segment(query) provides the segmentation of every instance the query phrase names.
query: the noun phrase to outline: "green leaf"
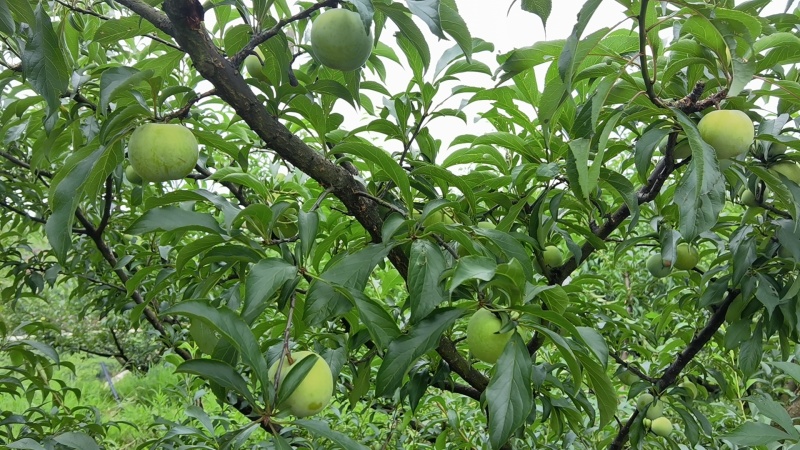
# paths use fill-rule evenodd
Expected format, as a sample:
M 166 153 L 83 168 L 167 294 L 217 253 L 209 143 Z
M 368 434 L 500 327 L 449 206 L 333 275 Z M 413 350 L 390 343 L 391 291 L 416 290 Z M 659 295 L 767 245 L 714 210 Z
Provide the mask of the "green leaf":
M 575 161 L 575 165 L 578 175 L 578 180 L 580 187 L 580 191 L 575 194 L 580 197 L 581 191 L 583 199 L 588 202 L 589 198 L 597 184 L 598 180 L 597 178 L 589 180 L 589 158 L 591 141 L 583 138 L 570 141 L 569 147 Z
M 467 183 L 464 179 L 441 167 L 431 164 L 419 163 L 421 167 L 418 167 L 411 172 L 411 177 L 426 176 L 439 179 L 459 189 L 470 206 L 471 211 L 477 211 L 477 199 L 474 192 L 474 188 Z
M 715 152 L 712 147 L 701 138 L 695 124 L 680 110 L 672 109 L 687 136 L 692 152 L 692 160 L 687 171 L 680 180 L 675 191 L 674 202 L 678 205 L 680 214 L 679 229 L 683 238 L 688 241 L 692 241 L 698 235 L 709 230 L 716 224 L 725 202 L 725 180 L 719 169 Z
M 444 256 L 440 248 L 427 240 L 419 239 L 413 242 L 411 248 L 407 282 L 408 284 L 409 302 L 411 315 L 410 320 L 412 324 L 427 316 L 445 299 L 445 293 L 439 280 L 446 267 Z
M 755 395 L 756 396 L 745 397 L 744 399 L 752 402 L 758 409 L 758 413 L 769 418 L 784 429 L 788 433 L 796 439 L 800 437 L 800 433 L 794 428 L 792 419 L 784 407 L 765 394 Z
M 257 405 L 256 401 L 252 395 L 246 381 L 236 369 L 224 361 L 212 359 L 195 359 L 184 362 L 176 368 L 175 373 L 188 373 L 193 374 L 214 382 L 225 388 L 237 393 L 245 398 L 252 405 Z
M 302 252 L 305 258 L 309 254 L 316 238 L 319 221 L 319 217 L 316 211 L 305 212 L 305 211 L 301 209 L 298 214 L 298 222 L 299 234 Z
M 303 358 L 299 362 L 295 360 L 295 364 L 289 370 L 285 357 L 281 367 L 281 373 L 285 375 L 279 386 L 276 400 L 276 404 L 280 405 L 285 402 L 302 382 L 320 357 L 314 353 Z
M 37 350 L 56 364 L 60 364 L 60 359 L 58 353 L 54 348 L 49 345 L 45 343 L 29 339 L 24 339 L 19 341 Z
M 47 118 L 45 122 L 45 129 L 49 132 L 55 124 L 60 104 L 60 96 L 67 91 L 71 71 L 59 46 L 59 39 L 55 32 L 49 17 L 40 2 L 35 11 L 35 24 L 31 39 L 27 44 L 21 58 L 22 62 L 23 74 L 35 92 L 43 97 L 47 104 Z
M 414 361 L 429 351 L 437 347 L 442 334 L 453 325 L 456 320 L 465 314 L 466 310 L 458 308 L 442 308 L 436 310 L 418 323 L 409 329 L 408 333 L 392 341 L 389 345 L 377 375 L 375 391 L 378 396 L 391 396 L 401 386 L 404 377 Z
M 378 2 L 372 4 L 376 9 L 384 14 L 397 26 L 400 31 L 400 35 L 407 39 L 417 51 L 425 71 L 429 67 L 431 58 L 430 51 L 425 37 L 411 18 L 408 9 L 397 3 L 386 4 Z
M 297 274 L 297 267 L 281 259 L 275 258 L 267 258 L 253 266 L 246 278 L 244 306 L 242 312 L 242 318 L 246 323 L 251 324 L 263 313 L 267 306 L 267 301 L 288 281 L 293 279 Z
M 310 285 L 306 299 L 303 317 L 307 325 L 312 326 L 320 324 L 331 317 L 345 313 L 351 309 L 351 302 L 335 289 L 333 285 L 337 285 L 357 290 L 362 292 L 369 277 L 376 265 L 384 259 L 394 244 L 372 244 L 354 253 L 345 256 L 333 263 L 323 271 L 318 280 L 313 281 Z
M 754 59 L 749 59 L 745 61 L 741 61 L 737 59 L 733 59 L 732 63 L 733 71 L 733 79 L 730 86 L 728 94 L 730 97 L 734 97 L 740 94 L 751 81 L 752 81 L 757 69 L 756 64 Z
M 530 12 L 540 17 L 543 27 L 545 27 L 552 10 L 552 0 L 522 0 L 521 6 L 524 11 Z
M 608 363 L 609 350 L 606 342 L 602 335 L 595 330 L 597 329 L 586 327 L 576 327 L 577 330 L 583 341 L 593 353 L 603 367 L 607 367 Z
M 571 86 L 573 73 L 575 67 L 579 41 L 589 21 L 600 4 L 602 0 L 586 0 L 578 14 L 578 19 L 572 33 L 567 39 L 558 61 L 558 71 L 561 79 L 567 87 Z
M 599 411 L 600 423 L 598 424 L 601 428 L 612 421 L 617 410 L 617 392 L 603 367 L 592 359 L 581 352 L 575 352 L 576 356 L 585 370 L 588 383 L 596 397 Z
M 13 16 L 5 0 L 0 0 L 0 32 L 5 34 L 9 36 L 13 36 L 15 32 L 15 24 Z
M 448 283 L 448 289 L 451 294 L 459 286 L 468 280 L 475 279 L 485 281 L 489 281 L 494 277 L 497 266 L 497 262 L 492 258 L 481 256 L 471 255 L 459 259 L 456 265 L 453 273 Z
M 235 348 L 242 356 L 243 361 L 251 368 L 262 384 L 262 389 L 266 392 L 270 383 L 268 379 L 268 367 L 255 336 L 247 324 L 241 317 L 228 307 L 215 308 L 205 301 L 193 300 L 180 303 L 164 311 L 162 315 L 181 315 L 201 320 L 221 335 L 224 340 Z
M 387 175 L 399 188 L 407 209 L 413 208 L 413 196 L 411 189 L 410 181 L 405 170 L 387 153 L 384 150 L 370 144 L 350 142 L 345 142 L 335 146 L 334 150 L 338 153 L 342 153 L 353 154 L 365 160 L 373 162 L 381 169 L 386 172 Z
M 306 87 L 310 91 L 329 95 L 344 100 L 354 107 L 356 106 L 355 100 L 349 90 L 343 85 L 337 81 L 325 79 L 320 79 L 311 84 Z
M 505 444 L 513 433 L 524 424 L 533 406 L 531 381 L 532 377 L 532 362 L 525 343 L 518 333 L 514 333 L 506 345 L 494 368 L 494 373 L 490 380 L 485 393 L 488 409 L 488 422 L 490 446 L 494 449 L 499 449 Z
M 443 32 L 440 14 L 440 0 L 407 0 L 407 4 L 410 11 L 427 25 L 432 33 L 440 39 L 444 40 L 446 37 Z
M 311 433 L 318 436 L 329 440 L 344 450 L 369 450 L 368 448 L 347 436 L 337 431 L 331 430 L 327 423 L 321 421 L 305 419 L 301 419 L 293 421 L 293 424 L 305 429 Z
M 38 443 L 32 439 L 28 438 L 23 438 L 9 444 L 7 448 L 12 449 L 38 450 L 46 450 L 45 447 Z
M 123 66 L 119 67 L 113 67 L 106 70 L 100 75 L 100 101 L 99 110 L 104 113 L 107 110 L 109 102 L 121 92 L 129 93 L 131 88 L 142 82 L 151 78 L 153 74 L 152 70 L 142 71 L 128 67 Z
M 754 422 L 746 422 L 731 432 L 720 437 L 720 439 L 726 440 L 735 445 L 748 446 L 761 446 L 769 444 L 773 442 L 780 441 L 793 438 L 790 435 L 767 424 Z
M 100 450 L 100 448 L 94 439 L 88 435 L 82 432 L 67 432 L 52 437 L 52 439 L 56 442 L 67 447 L 79 450 Z
M 219 226 L 215 218 L 210 214 L 190 211 L 174 206 L 168 206 L 149 210 L 132 223 L 125 233 L 140 235 L 155 231 L 194 230 L 211 232 L 212 233 L 223 234 L 222 230 Z
M 727 55 L 727 46 L 723 37 L 711 21 L 702 15 L 692 15 L 689 19 L 684 22 L 681 29 L 681 34 L 688 34 L 705 46 L 712 50 L 717 56 L 724 60 Z
M 358 311 L 359 317 L 369 332 L 374 342 L 379 348 L 384 349 L 388 347 L 390 343 L 400 335 L 400 331 L 395 320 L 384 308 L 381 304 L 370 298 L 363 291 L 350 288 L 336 287 L 336 291 L 346 297 L 351 301 Z
M 439 12 L 441 19 L 441 24 L 444 31 L 454 39 L 463 52 L 468 62 L 472 61 L 471 57 L 473 48 L 472 38 L 466 23 L 460 15 L 455 0 L 440 0 L 439 5 Z
M 134 15 L 117 19 L 110 19 L 102 22 L 95 32 L 92 41 L 105 46 L 114 45 L 126 39 L 153 33 L 157 31 L 154 25 L 138 16 Z
M 505 255 L 509 261 L 515 259 L 521 266 L 523 270 L 525 279 L 527 280 L 533 277 L 534 271 L 530 257 L 524 247 L 517 239 L 507 232 L 503 231 L 475 227 L 474 230 L 475 234 L 487 238 L 490 243 L 498 247 Z M 525 203 L 524 201 L 519 203 Z
M 21 23 L 25 23 L 31 26 L 35 25 L 36 21 L 36 15 L 31 6 L 31 2 L 28 0 L 8 0 L 8 5 L 13 14 L 14 18 Z
M 101 147 L 97 149 L 87 147 L 73 156 L 54 177 L 49 194 L 49 202 L 52 212 L 45 225 L 46 236 L 59 262 L 63 264 L 72 245 L 71 238 L 75 212 L 84 190 L 88 182 L 90 174 L 105 152 L 110 151 L 109 147 Z
M 508 79 L 523 71 L 544 63 L 549 62 L 560 54 L 566 41 L 564 40 L 555 40 L 553 41 L 540 41 L 531 46 L 513 50 L 505 55 L 505 59 L 499 69 L 507 73 L 503 78 Z
M 760 365 L 763 355 L 763 335 L 762 326 L 759 324 L 751 336 L 742 343 L 739 350 L 739 367 L 745 376 L 749 377 L 757 370 Z

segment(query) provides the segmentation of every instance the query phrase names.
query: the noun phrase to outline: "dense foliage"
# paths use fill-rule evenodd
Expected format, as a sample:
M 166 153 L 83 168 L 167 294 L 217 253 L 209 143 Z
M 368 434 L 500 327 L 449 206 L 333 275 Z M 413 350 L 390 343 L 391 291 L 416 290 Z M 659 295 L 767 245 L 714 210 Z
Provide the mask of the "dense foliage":
M 59 352 L 87 352 L 111 357 L 141 371 L 166 361 L 187 379 L 186 419 L 154 418 L 156 436 L 140 448 L 290 448 L 295 447 L 392 448 L 800 448 L 800 432 L 795 427 L 800 285 L 800 165 L 797 112 L 800 101 L 800 9 L 773 13 L 771 2 L 617 0 L 627 19 L 589 32 L 586 25 L 606 0 L 584 1 L 571 35 L 495 55 L 491 36 L 472 36 L 455 0 L 358 0 L 221 2 L 125 0 L 103 2 L 0 0 L 0 394 L 26 399 L 27 406 L 0 412 L 0 441 L 16 448 L 115 448 L 108 429 L 119 426 L 81 402 L 80 392 L 61 377 Z M 127 161 L 128 142 L 135 128 L 150 122 L 183 124 L 199 143 L 199 160 L 187 178 L 141 183 Z M 357 12 L 375 44 L 364 67 L 344 72 L 320 64 L 308 39 L 314 18 L 336 6 Z M 285 403 L 315 362 L 307 357 L 278 384 L 268 373 L 269 366 L 300 350 L 322 356 L 334 375 L 334 400 L 315 417 L 295 418 Z M 496 312 L 503 353 L 474 357 L 466 336 L 468 319 L 481 307 Z M 549 0 L 520 0 L 511 9 L 546 24 L 554 4 Z M 453 135 L 451 123 L 476 121 L 491 132 Z M 715 109 L 743 111 L 734 118 L 697 123 Z M 453 43 L 442 55 L 432 54 L 429 42 L 438 38 Z M 399 69 L 408 74 L 400 87 L 386 81 Z M 162 138 L 163 152 L 186 143 Z

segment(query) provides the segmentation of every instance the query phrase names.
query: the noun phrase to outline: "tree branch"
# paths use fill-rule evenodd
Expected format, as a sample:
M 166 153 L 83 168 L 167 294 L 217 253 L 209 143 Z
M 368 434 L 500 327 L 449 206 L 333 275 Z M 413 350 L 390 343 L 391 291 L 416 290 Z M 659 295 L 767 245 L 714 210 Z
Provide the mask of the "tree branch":
M 281 20 L 270 29 L 254 35 L 250 42 L 241 50 L 231 58 L 232 65 L 237 68 L 240 67 L 246 56 L 252 53 L 257 46 L 276 35 L 288 24 L 296 21 L 308 18 L 316 11 L 324 7 L 332 7 L 338 5 L 338 0 L 324 0 L 290 17 Z
M 737 289 L 731 289 L 728 293 L 726 298 L 713 313 L 705 327 L 698 333 L 681 353 L 676 357 L 674 362 L 669 366 L 655 384 L 654 388 L 656 392 L 660 392 L 675 383 L 681 372 L 688 364 L 711 339 L 725 321 L 725 317 L 729 307 L 733 301 L 741 292 Z M 608 450 L 622 450 L 624 445 L 628 438 L 630 430 L 637 416 L 638 410 L 634 412 L 627 422 L 619 432 L 610 446 Z
M 157 28 L 168 35 L 174 37 L 175 32 L 172 24 L 166 14 L 159 10 L 151 6 L 143 0 L 116 0 L 116 2 L 124 6 L 151 23 Z

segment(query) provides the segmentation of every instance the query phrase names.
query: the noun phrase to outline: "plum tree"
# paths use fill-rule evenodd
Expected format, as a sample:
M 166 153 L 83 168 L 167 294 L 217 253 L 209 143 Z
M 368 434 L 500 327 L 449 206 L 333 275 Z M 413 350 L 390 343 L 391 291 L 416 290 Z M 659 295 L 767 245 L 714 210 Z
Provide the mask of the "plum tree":
M 313 56 L 322 64 L 331 68 L 344 71 L 352 71 L 362 66 L 367 60 L 372 52 L 373 42 L 372 33 L 367 31 L 359 14 L 348 10 L 339 8 L 326 10 L 316 18 L 312 25 L 310 37 Z
M 192 132 L 186 127 L 176 124 L 147 123 L 136 128 L 130 137 L 128 145 L 128 157 L 131 167 L 144 181 L 159 182 L 181 179 L 191 173 L 197 163 L 199 155 L 198 143 Z
M 501 330 L 502 324 L 501 320 L 492 312 L 484 308 L 480 308 L 469 319 L 466 332 L 468 349 L 476 358 L 488 363 L 495 363 L 503 351 L 507 342 L 511 337 L 514 331 L 510 331 L 503 333 L 497 333 Z
M 439 441 L 458 448 L 503 449 L 572 439 L 576 448 L 617 450 L 648 447 L 642 421 L 660 409 L 654 398 L 640 415 L 619 394 L 635 396 L 645 388 L 671 406 L 686 424 L 686 433 L 673 433 L 675 447 L 692 448 L 728 439 L 732 447 L 746 447 L 747 421 L 767 424 L 762 408 L 742 408 L 737 393 L 751 388 L 789 408 L 781 383 L 761 383 L 767 369 L 781 380 L 789 368 L 770 365 L 800 340 L 792 320 L 797 291 L 797 193 L 795 188 L 797 151 L 768 143 L 779 140 L 795 147 L 799 134 L 793 90 L 798 65 L 787 2 L 618 2 L 614 12 L 602 2 L 560 2 L 551 9 L 581 19 L 541 42 L 529 39 L 539 22 L 545 30 L 551 2 L 511 2 L 516 12 L 540 16 L 523 34 L 501 24 L 488 29 L 469 22 L 507 14 L 507 5 L 462 1 L 205 2 L 203 11 L 186 1 L 16 2 L 0 9 L 0 316 L 13 322 L 0 327 L 0 354 L 19 336 L 43 340 L 55 350 L 72 348 L 172 364 L 183 374 L 181 401 L 215 402 L 210 427 L 202 416 L 153 426 L 164 448 L 243 439 L 275 448 L 329 445 L 420 448 Z M 337 407 L 325 407 L 313 421 L 297 420 L 289 404 L 271 401 L 268 355 L 287 347 L 314 350 L 330 363 Z M 110 441 L 77 407 L 73 420 L 42 427 L 41 414 L 10 411 L 32 423 L 0 427 L 0 443 L 26 438 L 50 442 L 64 429 Z M 42 346 L 24 351 L 25 364 L 0 376 L 12 378 L 6 386 L 36 389 L 23 375 L 39 376 L 39 361 L 59 367 L 52 351 Z M 671 242 L 700 245 L 709 270 L 676 271 L 692 265 Z M 25 325 L 44 305 L 59 328 L 39 333 Z M 191 181 L 135 186 L 135 172 L 154 180 L 180 179 L 198 158 Z M 8 397 L 35 399 L 29 411 L 61 408 L 44 397 L 16 393 Z M 190 148 L 186 167 L 160 160 L 178 147 Z M 666 135 L 677 138 L 670 162 L 656 148 Z M 138 134 L 162 127 L 183 130 L 176 138 Z M 684 376 L 696 382 L 701 398 L 690 400 Z M 595 23 L 604 8 L 620 17 L 612 23 Z M 503 32 L 518 40 L 498 48 L 493 39 Z M 748 158 L 752 128 L 758 129 L 758 151 Z M 99 331 L 83 343 L 78 327 Z M 444 416 L 458 421 L 458 426 L 436 427 Z M 641 372 L 640 380 L 611 361 Z M 124 157 L 129 137 L 131 166 Z M 319 363 L 307 356 L 303 369 Z
M 292 414 L 298 417 L 306 417 L 318 413 L 330 402 L 333 392 L 333 378 L 331 370 L 327 362 L 317 354 L 309 351 L 298 351 L 291 354 L 291 363 L 287 355 L 283 357 L 283 363 L 278 374 L 278 367 L 280 360 L 275 362 L 269 369 L 268 376 L 269 380 L 275 380 L 277 375 L 279 386 L 288 375 L 297 365 L 301 361 L 306 358 L 316 358 L 316 361 L 304 378 L 283 403 Z
M 681 270 L 690 270 L 697 266 L 700 258 L 697 248 L 685 242 L 678 245 L 676 249 L 676 258 L 674 264 L 674 268 Z
M 738 110 L 715 110 L 703 116 L 697 127 L 703 140 L 713 147 L 719 159 L 731 159 L 743 154 L 748 150 L 754 139 L 755 131 L 752 120 L 746 113 Z

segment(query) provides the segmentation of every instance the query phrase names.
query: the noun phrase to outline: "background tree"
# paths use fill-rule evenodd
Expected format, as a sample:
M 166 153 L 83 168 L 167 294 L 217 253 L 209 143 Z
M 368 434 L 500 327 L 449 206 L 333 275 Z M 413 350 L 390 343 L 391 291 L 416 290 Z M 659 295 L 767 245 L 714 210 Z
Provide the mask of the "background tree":
M 585 1 L 568 40 L 535 42 L 482 63 L 493 44 L 471 35 L 453 0 L 423 1 L 222 2 L 121 0 L 110 2 L 0 0 L 2 139 L 0 177 L 3 301 L 13 306 L 66 291 L 70 310 L 104 319 L 117 357 L 126 353 L 117 336 L 147 330 L 167 360 L 208 387 L 227 416 L 211 416 L 195 404 L 185 423 L 160 422 L 168 431 L 145 447 L 198 443 L 212 448 L 309 446 L 321 438 L 343 448 L 436 446 L 503 448 L 559 447 L 604 448 L 798 444 L 800 436 L 783 405 L 795 397 L 783 379 L 800 378 L 794 359 L 798 337 L 800 170 L 796 129 L 800 48 L 797 13 L 763 14 L 770 1 L 616 1 L 625 8 L 626 21 L 588 33 L 586 25 L 603 2 Z M 8 393 L 34 392 L 57 405 L 62 394 L 51 388 L 52 368 L 61 362 L 46 335 L 40 340 L 4 340 Z M 25 449 L 40 441 L 80 449 L 103 438 L 105 427 L 85 428 L 70 410 L 51 423 L 29 413 L 4 412 L 3 439 Z M 267 369 L 300 351 L 313 351 L 323 358 L 335 381 L 333 404 L 311 420 L 286 403 L 317 360 L 301 360 L 279 385 Z M 152 122 L 178 124 L 191 131 L 190 142 L 176 134 L 150 136 L 164 148 L 143 151 L 164 157 L 177 146 L 200 155 L 192 173 L 155 174 L 131 157 L 133 131 Z M 352 47 L 364 51 L 362 30 L 375 46 L 361 68 L 364 53 L 327 59 L 314 42 L 313 20 L 337 6 L 358 15 Z M 503 340 L 501 354 L 470 353 L 467 320 L 481 307 L 494 312 Z M 495 131 L 447 137 L 446 117 L 468 122 L 467 106 Z M 410 73 L 405 87 L 391 90 L 385 80 L 397 63 Z M 31 333 L 46 325 L 13 320 L 0 335 Z M 523 1 L 520 6 L 546 23 L 553 4 Z M 435 62 L 427 41 L 435 36 L 454 44 Z M 387 426 L 364 433 L 355 417 Z M 711 123 L 713 110 L 741 111 Z

